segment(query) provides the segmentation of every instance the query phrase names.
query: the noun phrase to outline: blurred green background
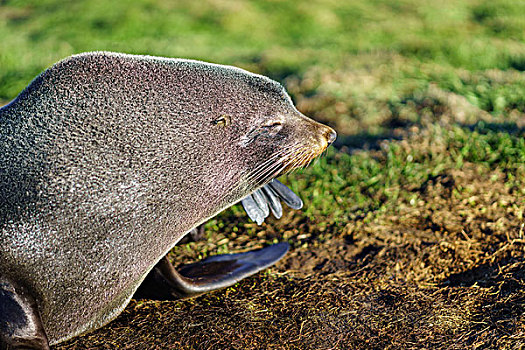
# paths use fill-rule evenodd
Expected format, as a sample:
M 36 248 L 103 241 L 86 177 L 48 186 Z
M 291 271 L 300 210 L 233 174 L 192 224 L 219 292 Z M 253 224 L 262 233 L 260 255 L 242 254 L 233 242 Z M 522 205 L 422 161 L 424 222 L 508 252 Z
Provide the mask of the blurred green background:
M 0 100 L 10 100 L 42 69 L 71 54 L 85 51 L 104 50 L 174 57 L 183 57 L 236 65 L 265 74 L 281 80 L 290 75 L 302 75 L 313 67 L 339 68 L 347 65 L 354 66 L 390 64 L 393 59 L 402 60 L 401 66 L 390 72 L 390 80 L 398 84 L 407 79 L 415 79 L 418 86 L 436 82 L 444 89 L 466 96 L 472 103 L 490 111 L 500 111 L 514 107 L 523 109 L 524 80 L 502 84 L 482 74 L 464 80 L 456 74 L 461 71 L 480 72 L 492 69 L 524 71 L 525 67 L 525 0 L 444 0 L 439 2 L 427 0 L 357 0 L 353 1 L 319 0 L 304 1 L 288 0 L 233 0 L 165 1 L 156 0 L 116 1 L 91 0 L 65 1 L 50 0 L 32 1 L 2 0 L 0 6 Z M 491 84 L 496 84 L 496 91 L 491 90 Z

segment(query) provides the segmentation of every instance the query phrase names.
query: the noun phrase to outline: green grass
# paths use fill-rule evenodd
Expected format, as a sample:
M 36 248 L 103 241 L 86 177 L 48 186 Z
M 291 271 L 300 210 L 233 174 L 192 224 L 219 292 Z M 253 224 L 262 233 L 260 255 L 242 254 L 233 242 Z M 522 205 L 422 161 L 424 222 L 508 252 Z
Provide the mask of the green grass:
M 294 190 L 301 193 L 307 204 L 304 209 L 305 214 L 312 220 L 345 223 L 356 217 L 376 211 L 380 214 L 386 210 L 395 211 L 401 201 L 410 202 L 415 188 L 419 188 L 430 179 L 447 173 L 452 169 L 462 169 L 465 163 L 477 164 L 480 172 L 489 173 L 496 168 L 506 175 L 506 186 L 514 188 L 516 195 L 525 197 L 525 132 L 518 134 L 510 134 L 504 131 L 495 131 L 482 124 L 473 131 L 469 129 L 457 127 L 448 128 L 436 127 L 422 135 L 404 141 L 387 143 L 381 150 L 372 153 L 359 151 L 352 155 L 331 151 L 311 168 L 290 176 L 289 182 Z
M 361 56 L 375 55 L 386 56 L 396 54 L 405 58 L 407 68 L 419 66 L 421 62 L 435 64 L 456 76 L 454 68 L 475 72 L 483 80 L 484 70 L 493 69 L 524 71 L 525 65 L 525 22 L 522 15 L 525 11 L 525 0 L 472 1 L 443 1 L 438 4 L 433 1 L 406 0 L 393 2 L 384 0 L 361 1 L 247 1 L 208 0 L 201 2 L 168 2 L 149 0 L 110 2 L 99 0 L 88 0 L 69 2 L 46 0 L 42 1 L 2 1 L 0 9 L 0 100 L 9 101 L 41 70 L 63 57 L 83 51 L 108 50 L 176 57 L 188 57 L 229 64 L 235 64 L 280 78 L 293 74 L 302 74 L 312 67 L 337 68 Z M 512 87 L 488 93 L 478 89 L 479 79 L 459 81 L 446 77 L 433 76 L 425 73 L 417 78 L 427 82 L 436 81 L 451 91 L 481 99 L 480 104 L 498 112 L 508 104 L 522 106 Z

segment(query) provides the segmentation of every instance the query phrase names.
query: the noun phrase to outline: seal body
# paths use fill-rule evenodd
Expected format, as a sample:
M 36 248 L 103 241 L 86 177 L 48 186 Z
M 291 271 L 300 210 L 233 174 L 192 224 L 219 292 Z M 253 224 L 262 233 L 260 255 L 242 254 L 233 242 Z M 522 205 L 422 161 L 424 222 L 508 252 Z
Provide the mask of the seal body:
M 14 282 L 34 299 L 46 334 L 51 344 L 97 328 L 113 319 L 126 305 L 149 271 L 188 231 L 240 200 L 284 171 L 307 163 L 326 148 L 334 130 L 308 119 L 298 112 L 282 87 L 270 79 L 235 68 L 187 60 L 96 52 L 73 56 L 58 63 L 42 73 L 10 104 L 0 109 L 0 268 L 0 280 Z

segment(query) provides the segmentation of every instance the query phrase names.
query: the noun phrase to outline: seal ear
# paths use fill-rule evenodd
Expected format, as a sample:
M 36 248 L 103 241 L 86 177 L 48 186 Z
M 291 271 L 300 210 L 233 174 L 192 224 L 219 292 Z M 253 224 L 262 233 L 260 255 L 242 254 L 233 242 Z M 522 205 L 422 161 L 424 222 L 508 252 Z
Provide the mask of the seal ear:
M 0 350 L 24 349 L 47 350 L 49 349 L 48 339 L 43 328 L 36 303 L 32 297 L 21 289 L 7 281 L 0 279 Z
M 134 298 L 143 298 L 163 300 L 173 300 L 198 296 L 204 293 L 229 286 L 274 264 L 284 256 L 289 248 L 288 243 L 279 243 L 261 249 L 243 253 L 212 256 L 202 261 L 184 266 L 177 271 L 165 256 L 163 257 L 146 278 L 135 294 Z

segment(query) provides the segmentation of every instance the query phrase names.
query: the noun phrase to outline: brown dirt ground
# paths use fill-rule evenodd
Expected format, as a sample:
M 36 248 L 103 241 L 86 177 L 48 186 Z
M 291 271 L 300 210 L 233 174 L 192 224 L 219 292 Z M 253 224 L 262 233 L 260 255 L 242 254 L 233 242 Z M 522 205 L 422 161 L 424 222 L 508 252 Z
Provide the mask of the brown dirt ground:
M 430 180 L 421 187 L 410 189 L 420 195 L 417 203 L 399 203 L 397 213 L 370 219 L 359 218 L 342 226 L 330 226 L 323 228 L 292 212 L 279 221 L 271 220 L 251 236 L 233 234 L 230 225 L 212 241 L 228 245 L 231 251 L 253 249 L 282 236 L 295 242 L 289 254 L 273 268 L 241 282 L 236 286 L 190 300 L 171 302 L 133 300 L 120 317 L 104 328 L 59 346 L 55 349 L 282 349 L 409 349 L 413 348 L 472 349 L 498 348 L 520 349 L 525 347 L 525 230 L 517 208 L 523 208 L 524 199 L 516 196 L 505 184 L 504 174 L 496 172 L 481 176 L 476 165 L 467 163 L 462 171 L 454 170 Z M 197 257 L 202 248 L 212 251 L 218 246 L 210 241 L 191 243 L 174 260 L 175 264 Z M 244 224 L 245 229 L 253 228 L 253 224 Z M 231 214 L 232 223 L 240 219 Z

